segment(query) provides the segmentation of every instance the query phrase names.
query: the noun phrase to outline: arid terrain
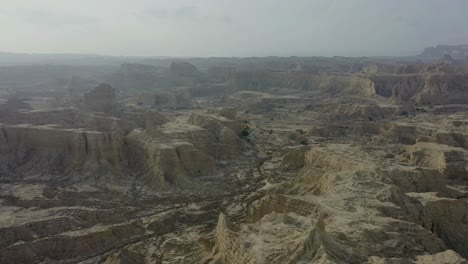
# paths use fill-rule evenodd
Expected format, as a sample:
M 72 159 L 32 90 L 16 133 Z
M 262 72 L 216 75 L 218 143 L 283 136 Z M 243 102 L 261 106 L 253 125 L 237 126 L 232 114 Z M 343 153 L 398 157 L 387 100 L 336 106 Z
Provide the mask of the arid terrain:
M 279 57 L 245 58 L 94 58 L 91 64 L 82 63 L 88 59 L 62 58 L 46 63 L 37 58 L 30 64 L 7 65 L 0 68 L 0 263 L 174 263 L 239 264 L 284 263 L 463 264 L 468 257 L 468 46 L 440 46 L 426 49 L 420 55 L 412 57 Z

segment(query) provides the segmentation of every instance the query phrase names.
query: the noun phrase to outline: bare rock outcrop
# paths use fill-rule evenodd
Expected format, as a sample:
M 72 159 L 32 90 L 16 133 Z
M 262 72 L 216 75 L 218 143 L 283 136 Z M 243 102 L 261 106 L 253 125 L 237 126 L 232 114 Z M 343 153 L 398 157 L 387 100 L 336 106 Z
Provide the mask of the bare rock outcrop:
M 417 104 L 426 104 L 430 105 L 437 104 L 463 104 L 468 101 L 467 94 L 468 86 L 466 85 L 467 77 L 465 74 L 443 74 L 421 73 L 423 74 L 403 75 L 379 75 L 370 78 L 375 85 L 375 90 L 377 94 L 391 99 L 395 103 L 413 102 Z
M 285 154 L 281 163 L 281 167 L 283 171 L 297 170 L 301 168 L 305 165 L 305 157 L 307 150 L 307 149 L 302 147 L 300 148 L 294 149 Z
M 113 87 L 108 84 L 101 84 L 95 88 L 91 91 L 84 94 L 83 102 L 83 106 L 85 110 L 93 112 L 101 112 L 109 114 L 115 114 L 118 110 L 117 95 L 116 91 Z
M 468 179 L 468 173 L 467 168 L 468 162 L 466 159 L 466 152 L 462 149 L 450 147 L 433 143 L 418 143 L 408 148 L 408 157 L 411 163 L 418 166 L 435 169 L 444 177 L 451 179 Z
M 239 156 L 242 151 L 244 143 L 239 137 L 242 130 L 241 122 L 237 120 L 231 120 L 219 116 L 196 114 L 195 113 L 190 116 L 188 123 L 204 128 L 212 134 L 215 140 L 210 143 L 209 152 L 207 153 L 212 153 L 212 156 L 218 159 L 230 160 Z
M 437 197 L 434 193 L 411 193 L 410 195 L 421 203 L 423 207 L 419 217 L 420 224 L 427 229 L 436 234 L 443 240 L 448 247 L 455 250 L 464 257 L 468 257 L 468 246 L 465 239 L 468 234 L 468 224 L 466 220 L 468 219 L 468 204 L 462 200 Z
M 168 190 L 171 186 L 188 187 L 191 183 L 191 178 L 195 177 L 212 175 L 215 171 L 215 162 L 213 158 L 205 153 L 197 149 L 194 145 L 189 142 L 164 142 L 157 138 L 153 137 L 145 131 L 138 131 L 136 130 L 129 134 L 128 140 L 131 158 L 130 163 L 136 170 L 136 174 L 153 189 L 160 190 Z
M 219 115 L 228 119 L 236 119 L 237 113 L 237 112 L 236 108 L 232 107 L 224 107 L 219 110 Z
M 467 264 L 468 262 L 455 252 L 451 250 L 446 251 L 442 252 L 431 255 L 425 255 L 417 256 L 416 260 L 409 258 L 384 258 L 375 256 L 369 257 L 368 262 L 370 264 Z
M 327 76 L 298 73 L 278 72 L 234 72 L 229 82 L 233 90 L 245 90 L 264 91 L 273 88 L 286 88 L 302 90 L 313 90 L 325 92 L 331 94 L 357 94 L 365 96 L 371 96 L 375 94 L 375 90 L 373 82 L 368 79 L 355 76 Z
M 17 178 L 21 176 L 25 179 L 37 177 L 54 181 L 75 182 L 85 180 L 92 180 L 102 184 L 116 180 L 115 175 L 121 175 L 126 165 L 126 160 L 124 150 L 124 142 L 123 137 L 115 133 L 108 133 L 75 129 L 59 129 L 47 126 L 10 125 L 12 126 L 1 125 L 0 141 L 1 145 L 0 149 L 1 167 L 5 175 L 10 175 L 12 168 Z

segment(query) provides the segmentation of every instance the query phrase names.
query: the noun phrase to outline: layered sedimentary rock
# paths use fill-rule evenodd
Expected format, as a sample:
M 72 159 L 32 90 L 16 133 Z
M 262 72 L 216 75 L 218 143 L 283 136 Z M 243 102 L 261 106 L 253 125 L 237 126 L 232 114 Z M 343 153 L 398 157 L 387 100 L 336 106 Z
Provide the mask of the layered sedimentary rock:
M 116 91 L 113 87 L 108 84 L 101 84 L 91 91 L 84 94 L 83 105 L 84 109 L 88 111 L 97 112 L 101 112 L 111 114 L 116 113 L 118 110 L 117 98 Z
M 338 263 L 347 261 L 342 263 L 361 263 L 366 259 L 359 252 L 355 252 L 351 247 L 342 244 L 327 234 L 325 225 L 322 218 L 311 227 L 308 227 L 309 224 L 304 222 L 305 219 L 299 219 L 293 214 L 280 215 L 273 213 L 261 221 L 257 224 L 236 232 L 231 231 L 227 226 L 226 220 L 224 215 L 220 215 L 216 231 L 216 245 L 214 249 L 214 255 L 211 263 Z M 282 243 L 277 239 L 281 239 L 289 241 L 287 246 L 278 247 L 276 243 Z
M 88 110 L 69 93 L 67 76 L 60 80 L 61 90 L 54 90 L 43 82 L 44 90 L 18 90 L 18 101 L 6 101 L 16 90 L 0 89 L 0 145 L 0 263 L 7 263 L 279 263 L 466 263 L 467 212 L 468 132 L 465 77 L 467 70 L 461 61 L 446 56 L 441 62 L 428 63 L 384 58 L 221 58 L 199 59 L 149 59 L 141 61 L 152 65 L 123 65 L 112 79 L 112 85 L 121 91 L 115 100 L 105 101 L 105 93 L 89 92 L 97 96 Z M 111 101 L 119 105 L 116 112 L 101 108 Z M 189 91 L 195 91 L 192 105 Z
M 466 85 L 468 78 L 465 74 L 430 74 L 396 75 L 378 75 L 371 78 L 377 94 L 389 98 L 396 103 L 402 103 L 410 101 L 419 104 L 463 104 L 468 102 L 467 94 L 468 86 Z
M 466 152 L 462 149 L 431 143 L 418 143 L 408 148 L 408 152 L 409 160 L 415 165 L 435 169 L 441 173 L 445 177 L 452 179 L 468 179 L 468 172 L 467 168 L 468 162 Z
M 101 184 L 112 180 L 114 176 L 121 175 L 126 166 L 126 162 L 123 138 L 115 133 L 107 133 L 74 129 L 59 129 L 47 126 L 8 125 L 1 125 L 0 142 L 1 140 L 1 164 L 4 175 L 11 180 L 17 177 L 27 178 L 37 177 L 54 181 L 71 182 L 94 179 Z
M 209 142 L 206 149 L 212 156 L 222 160 L 231 160 L 238 157 L 244 147 L 244 143 L 239 137 L 243 129 L 240 120 L 232 120 L 219 116 L 196 114 L 192 114 L 188 120 L 189 123 L 207 130 L 213 137 L 214 141 Z
M 153 188 L 157 190 L 166 190 L 172 185 L 177 186 L 190 185 L 192 177 L 206 176 L 211 175 L 215 172 L 215 162 L 213 158 L 205 153 L 197 149 L 194 145 L 189 142 L 166 142 L 143 131 L 134 131 L 128 136 L 132 166 L 137 168 L 136 174 Z
M 375 94 L 374 86 L 371 80 L 355 76 L 327 76 L 303 74 L 299 73 L 275 72 L 235 72 L 229 81 L 232 88 L 236 90 L 248 90 L 261 91 L 273 88 L 287 88 L 303 90 L 316 90 L 334 94 L 357 94 L 365 96 L 370 96 Z
M 370 96 L 379 95 L 389 99 L 393 103 L 401 104 L 410 102 L 423 105 L 436 104 L 463 104 L 468 102 L 467 93 L 468 89 L 467 82 L 467 75 L 464 73 L 450 73 L 428 72 L 422 71 L 421 73 L 407 74 L 381 74 L 365 76 L 351 75 L 324 76 L 299 73 L 281 72 L 237 72 L 233 74 L 229 82 L 232 88 L 236 90 L 243 90 L 266 91 L 273 88 L 286 88 L 300 90 L 318 91 L 330 94 L 344 94 L 366 96 Z
M 439 236 L 449 248 L 453 249 L 463 256 L 468 256 L 467 243 L 465 239 L 468 234 L 468 224 L 466 220 L 468 216 L 468 204 L 463 200 L 451 199 L 447 198 L 437 197 L 435 193 L 411 193 L 409 195 L 419 201 L 422 205 L 419 217 L 419 223 L 424 227 Z
M 239 130 L 239 123 L 234 120 L 228 120 L 222 117 L 192 114 L 189 119 L 187 124 L 177 123 L 168 123 L 160 127 L 148 126 L 146 130 L 135 130 L 129 134 L 128 139 L 132 167 L 137 168 L 137 175 L 154 188 L 160 190 L 166 190 L 174 186 L 186 186 L 193 184 L 191 179 L 202 176 L 210 176 L 216 173 L 215 160 L 231 160 L 238 157 L 241 153 L 243 144 L 237 134 L 230 127 Z

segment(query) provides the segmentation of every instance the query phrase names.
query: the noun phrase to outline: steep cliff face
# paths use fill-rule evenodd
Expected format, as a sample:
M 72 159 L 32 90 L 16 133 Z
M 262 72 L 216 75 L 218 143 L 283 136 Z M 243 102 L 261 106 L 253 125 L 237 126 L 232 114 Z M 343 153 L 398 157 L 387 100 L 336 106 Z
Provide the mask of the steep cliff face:
M 465 104 L 468 100 L 468 76 L 465 74 L 429 74 L 397 75 L 379 75 L 371 78 L 375 86 L 376 94 L 389 98 L 396 103 L 413 102 L 419 104 Z
M 53 127 L 43 126 L 11 125 L 12 126 L 1 125 L 0 142 L 0 165 L 6 177 L 13 171 L 17 177 L 31 178 L 38 177 L 45 180 L 72 182 L 84 180 L 91 176 L 99 181 L 112 175 L 122 175 L 123 170 L 126 166 L 126 160 L 124 151 L 125 143 L 122 137 L 114 133 L 107 133 L 74 129 L 58 129 Z
M 466 220 L 468 219 L 468 203 L 467 203 L 461 199 L 450 199 L 441 197 L 437 197 L 435 193 L 426 193 L 418 194 L 414 193 L 410 195 L 422 204 L 422 209 L 419 214 L 419 224 L 434 233 L 442 239 L 448 247 L 455 250 L 464 257 L 468 256 L 468 243 L 464 240 L 468 234 L 468 224 Z
M 233 129 L 240 130 L 240 122 L 216 116 L 197 114 L 192 114 L 186 123 L 169 122 L 159 127 L 149 127 L 145 130 L 135 130 L 130 133 L 127 138 L 129 146 L 130 166 L 135 169 L 138 177 L 144 180 L 151 188 L 159 190 L 167 190 L 174 186 L 181 187 L 193 187 L 197 185 L 191 180 L 201 176 L 213 176 L 216 171 L 216 161 L 232 160 L 239 157 L 244 147 L 242 141 Z
M 418 166 L 434 169 L 438 171 L 442 176 L 451 179 L 460 179 L 458 180 L 468 179 L 468 162 L 466 159 L 466 153 L 463 149 L 446 146 L 433 143 L 418 143 L 407 148 L 408 156 L 411 163 Z
M 318 91 L 330 94 L 336 94 L 357 95 L 369 97 L 376 94 L 389 99 L 392 103 L 402 104 L 410 102 L 418 104 L 426 104 L 430 105 L 439 104 L 465 104 L 468 100 L 468 75 L 461 73 L 451 73 L 429 72 L 423 71 L 419 73 L 408 74 L 404 73 L 386 74 L 379 74 L 371 76 L 345 75 L 336 75 L 330 76 L 316 75 L 288 72 L 237 72 L 232 75 L 229 81 L 231 88 L 235 90 L 249 90 L 262 91 L 274 88 L 285 88 L 301 90 L 309 90 Z
M 256 91 L 266 90 L 272 88 L 286 88 L 302 90 L 314 90 L 334 94 L 350 94 L 366 96 L 371 96 L 376 93 L 372 81 L 368 79 L 355 76 L 328 76 L 281 72 L 235 72 L 229 81 L 232 88 L 236 90 L 258 90 Z
M 242 126 L 240 120 L 233 120 L 218 116 L 196 114 L 192 114 L 188 121 L 191 124 L 206 129 L 213 137 L 214 141 L 208 143 L 205 149 L 207 149 L 208 153 L 217 159 L 226 160 L 231 160 L 237 158 L 240 154 L 244 146 L 244 142 L 239 137 L 242 130 Z
M 191 183 L 191 178 L 212 175 L 215 171 L 215 162 L 212 157 L 201 151 L 189 142 L 160 140 L 162 138 L 155 137 L 144 131 L 134 130 L 128 137 L 130 161 L 131 166 L 135 169 L 136 174 L 153 189 L 158 190 L 167 190 L 172 186 L 183 186 L 188 187 Z

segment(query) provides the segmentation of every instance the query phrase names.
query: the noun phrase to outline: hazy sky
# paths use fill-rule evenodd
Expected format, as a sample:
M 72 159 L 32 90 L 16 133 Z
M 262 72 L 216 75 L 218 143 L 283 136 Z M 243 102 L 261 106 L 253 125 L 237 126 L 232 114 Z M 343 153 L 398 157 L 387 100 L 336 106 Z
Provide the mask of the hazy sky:
M 462 0 L 0 0 L 0 51 L 38 53 L 85 53 L 119 55 L 206 56 L 327 55 L 345 55 L 349 56 L 370 55 L 405 55 L 417 53 L 424 47 L 439 44 L 468 44 L 468 0 Z

